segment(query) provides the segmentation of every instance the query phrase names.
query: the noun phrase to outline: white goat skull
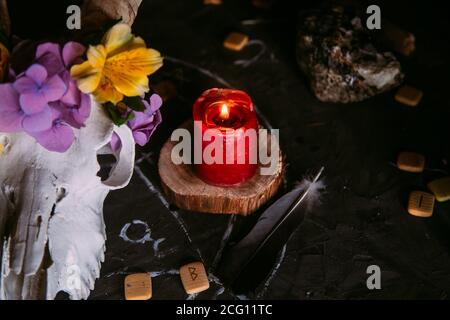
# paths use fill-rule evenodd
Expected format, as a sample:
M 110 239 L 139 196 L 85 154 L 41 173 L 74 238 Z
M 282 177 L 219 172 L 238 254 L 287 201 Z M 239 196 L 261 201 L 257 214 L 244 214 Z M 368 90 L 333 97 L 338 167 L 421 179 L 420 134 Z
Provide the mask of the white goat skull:
M 36 299 L 41 298 L 54 299 L 59 290 L 67 292 L 72 299 L 86 299 L 100 273 L 100 264 L 104 261 L 105 241 L 106 237 L 102 211 L 105 198 L 110 190 L 121 188 L 129 183 L 133 171 L 135 152 L 131 130 L 127 126 L 115 127 L 100 107 L 93 102 L 91 115 L 85 127 L 77 132 L 76 141 L 66 153 L 49 152 L 24 133 L 0 135 L 0 140 L 5 146 L 4 152 L 0 157 L 0 232 L 2 264 L 0 282 L 0 299 Z M 118 134 L 122 142 L 122 149 L 116 156 L 117 162 L 106 182 L 96 175 L 100 168 L 96 155 L 109 144 L 114 130 Z

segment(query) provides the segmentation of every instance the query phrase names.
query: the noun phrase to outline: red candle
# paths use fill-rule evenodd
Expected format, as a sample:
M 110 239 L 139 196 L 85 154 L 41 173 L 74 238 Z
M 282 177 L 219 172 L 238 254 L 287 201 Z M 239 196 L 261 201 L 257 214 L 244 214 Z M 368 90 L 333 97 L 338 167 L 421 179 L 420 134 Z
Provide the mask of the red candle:
M 193 109 L 195 131 L 201 133 L 202 148 L 197 148 L 199 153 L 195 155 L 197 159 L 201 156 L 201 161 L 195 161 L 195 169 L 198 176 L 204 181 L 209 184 L 221 186 L 232 186 L 245 182 L 253 176 L 258 168 L 257 159 L 257 148 L 258 122 L 251 98 L 243 91 L 227 89 L 210 89 L 203 93 L 195 103 Z M 208 159 L 208 155 L 212 155 L 214 159 Z M 216 147 L 222 146 L 221 150 Z

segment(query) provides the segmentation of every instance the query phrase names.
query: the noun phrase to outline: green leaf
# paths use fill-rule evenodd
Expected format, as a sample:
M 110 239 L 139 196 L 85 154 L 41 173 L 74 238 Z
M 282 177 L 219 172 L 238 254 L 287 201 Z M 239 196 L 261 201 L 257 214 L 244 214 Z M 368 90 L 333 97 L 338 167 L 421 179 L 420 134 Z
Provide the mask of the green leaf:
M 121 113 L 113 103 L 109 102 L 103 105 L 107 111 L 110 117 L 114 124 L 118 126 L 120 126 L 126 123 L 134 118 L 134 114 L 131 112 L 129 112 L 125 115 Z
M 135 111 L 137 111 L 141 112 L 145 111 L 145 106 L 143 102 L 142 101 L 141 97 L 137 96 L 135 97 L 125 97 L 122 101 L 126 106 Z

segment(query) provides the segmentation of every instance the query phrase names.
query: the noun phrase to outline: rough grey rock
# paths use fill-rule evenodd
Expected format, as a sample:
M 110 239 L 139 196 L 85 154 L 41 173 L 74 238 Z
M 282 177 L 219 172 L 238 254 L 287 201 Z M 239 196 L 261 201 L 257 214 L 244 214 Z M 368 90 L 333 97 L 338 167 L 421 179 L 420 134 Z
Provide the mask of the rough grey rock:
M 404 77 L 402 73 L 400 64 L 391 52 L 381 52 L 372 44 L 370 31 L 366 29 L 359 17 L 349 11 L 345 11 L 342 7 L 334 7 L 327 10 L 317 10 L 301 15 L 298 31 L 297 48 L 297 59 L 301 69 L 305 73 L 309 80 L 311 88 L 318 99 L 325 102 L 334 102 L 347 103 L 361 101 L 378 94 L 389 90 L 399 85 Z

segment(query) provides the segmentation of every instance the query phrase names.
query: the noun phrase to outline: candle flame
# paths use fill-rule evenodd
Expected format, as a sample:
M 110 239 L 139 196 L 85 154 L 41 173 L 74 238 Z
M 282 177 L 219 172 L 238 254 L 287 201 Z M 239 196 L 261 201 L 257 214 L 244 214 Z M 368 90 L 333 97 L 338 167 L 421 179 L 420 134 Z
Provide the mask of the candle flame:
M 227 104 L 223 104 L 221 109 L 220 116 L 223 119 L 227 120 L 229 117 L 229 106 L 228 108 Z

